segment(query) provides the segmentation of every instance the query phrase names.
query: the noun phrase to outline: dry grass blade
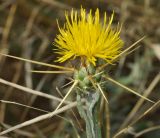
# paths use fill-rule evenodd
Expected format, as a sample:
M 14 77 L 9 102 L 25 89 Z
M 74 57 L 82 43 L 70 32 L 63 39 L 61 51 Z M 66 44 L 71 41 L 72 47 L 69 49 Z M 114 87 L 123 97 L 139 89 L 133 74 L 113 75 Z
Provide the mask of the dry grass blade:
M 105 76 L 106 79 L 119 86 L 134 94 L 152 103 L 156 103 L 155 102 L 147 98 L 135 91 L 127 87 L 120 83 L 109 77 Z
M 4 131 L 0 132 L 0 136 L 1 136 L 8 133 L 16 130 L 29 125 L 33 124 L 46 119 L 52 117 L 50 116 L 54 116 L 58 114 L 66 111 L 76 106 L 77 106 L 77 102 L 73 102 L 73 103 L 67 105 L 59 109 L 57 109 L 57 110 L 50 113 L 45 114 L 37 117 L 33 119 L 29 120 L 17 125 L 10 128 Z
M 18 129 L 14 131 L 16 132 L 14 133 L 21 135 L 21 136 L 30 137 L 30 138 L 35 137 L 35 134 L 34 134 L 30 132 Z M 4 123 L 1 123 L 2 126 L 6 129 L 8 129 L 12 127 L 12 126 L 9 125 Z M 3 138 L 1 135 L 0 138 Z M 10 136 L 9 138 L 11 138 Z
M 13 83 L 17 83 L 19 80 L 21 75 L 22 69 L 22 63 L 19 63 L 16 67 L 16 73 L 15 71 L 14 76 L 11 81 Z M 8 87 L 6 91 L 5 90 L 5 94 L 3 98 L 4 100 L 8 100 L 12 94 L 12 92 L 14 89 L 14 87 Z
M 105 104 L 106 109 L 105 107 L 106 111 L 106 134 L 107 138 L 110 138 L 111 136 L 111 128 L 110 115 L 109 104 Z
M 66 67 L 50 64 L 41 62 L 27 59 L 15 56 L 5 54 L 1 53 L 0 54 L 0 55 L 12 58 L 23 61 L 28 62 L 35 64 L 41 65 L 49 67 L 61 69 L 66 70 L 72 71 L 75 69 Z
M 140 100 L 139 98 L 139 100 L 136 104 L 132 110 L 126 118 L 124 122 L 123 123 L 120 128 L 122 129 L 122 128 L 126 126 L 131 119 L 132 118 L 133 118 L 135 114 L 136 114 L 138 110 L 141 106 L 143 104 L 144 100 L 142 97 Z M 144 92 L 143 96 L 148 97 L 149 93 L 150 94 L 154 88 L 158 83 L 160 79 L 160 73 L 158 73 L 149 86 Z
M 7 41 L 10 33 L 11 27 L 13 23 L 14 17 L 16 16 L 14 16 L 16 12 L 17 6 L 17 4 L 12 4 L 11 8 L 10 9 L 6 24 L 5 25 L 2 37 L 2 43 L 1 50 L 5 50 L 3 51 L 7 50 L 7 45 L 8 47 Z
M 23 104 L 11 101 L 5 100 L 0 100 L 0 102 L 8 104 L 12 104 L 17 105 L 24 107 L 25 107 L 38 111 L 46 113 L 50 113 L 50 112 L 42 109 L 31 106 L 30 106 Z M 63 117 L 58 115 L 55 115 L 58 117 L 66 121 L 67 122 L 71 122 L 69 121 Z
M 3 27 L 2 38 L 0 47 L 0 51 L 4 53 L 8 53 L 9 46 L 9 42 L 8 41 L 10 35 L 11 35 L 10 31 L 11 33 L 11 27 L 12 27 L 15 16 L 15 14 L 17 9 L 17 5 L 15 2 L 10 8 L 8 17 L 5 24 L 4 29 Z M 3 67 L 5 62 L 5 58 L 2 58 L 0 57 L 1 66 Z M 0 70 L 2 69 L 1 67 Z
M 65 73 L 63 74 L 69 73 L 73 73 L 73 71 L 43 71 L 33 70 L 30 72 L 34 73 L 38 73 L 47 74 L 62 74 Z
M 36 91 L 40 91 L 44 85 L 44 84 L 46 81 L 48 77 L 48 73 L 47 75 L 44 75 L 35 88 Z M 27 103 L 28 106 L 32 106 L 36 99 L 37 99 L 37 95 L 31 95 L 29 98 L 28 102 Z M 29 111 L 29 108 L 27 108 L 23 110 L 25 111 L 22 112 L 21 118 L 22 123 L 23 122 L 23 118 L 24 120 L 27 115 Z
M 11 101 L 5 100 L 0 100 L 0 102 L 4 103 L 17 105 L 25 107 L 39 111 L 46 113 L 50 112 L 45 110 L 44 110 L 30 106 L 19 103 Z
M 5 80 L 0 78 L 0 83 L 2 83 L 6 85 L 11 86 L 18 89 L 23 91 L 29 93 L 43 97 L 54 100 L 58 101 L 62 101 L 62 99 L 60 98 L 58 98 L 54 96 L 44 93 L 39 91 L 33 90 L 29 88 L 16 84 Z M 64 103 L 69 104 L 67 103 L 72 103 L 68 101 L 64 101 Z
M 135 138 L 139 137 L 143 135 L 152 131 L 154 131 L 160 129 L 160 125 L 156 125 L 158 126 L 154 126 L 143 130 L 143 131 L 136 133 Z
M 113 138 L 117 138 L 118 137 L 125 132 L 127 132 L 128 128 L 129 128 L 135 124 L 141 119 L 149 113 L 154 109 L 159 107 L 160 105 L 160 100 L 157 102 L 147 110 L 141 115 L 136 119 L 131 122 L 127 127 L 121 130 L 117 133 L 115 134 Z
M 62 9 L 69 9 L 67 10 L 72 9 L 72 7 L 68 5 L 58 1 L 46 0 L 38 0 L 40 1 L 48 4 L 54 6 L 56 6 Z

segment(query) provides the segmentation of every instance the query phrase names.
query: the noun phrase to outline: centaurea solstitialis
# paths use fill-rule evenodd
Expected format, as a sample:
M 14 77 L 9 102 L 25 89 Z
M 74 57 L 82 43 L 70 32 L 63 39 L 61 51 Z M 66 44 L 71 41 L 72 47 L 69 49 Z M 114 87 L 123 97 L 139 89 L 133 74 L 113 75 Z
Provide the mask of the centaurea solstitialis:
M 108 20 L 105 12 L 101 22 L 100 17 L 99 8 L 93 14 L 91 9 L 87 14 L 85 9 L 81 8 L 80 13 L 76 11 L 72 10 L 70 14 L 66 13 L 65 15 L 66 19 L 66 23 L 65 23 L 63 28 L 61 28 L 58 23 L 59 32 L 61 33 L 57 35 L 54 41 L 54 45 L 56 48 L 54 49 L 59 56 L 56 61 L 61 63 L 69 60 L 73 60 L 78 58 L 77 62 L 78 65 L 74 71 L 73 79 L 75 80 L 74 83 L 69 91 L 66 95 L 63 100 L 58 106 L 56 110 L 59 108 L 75 86 L 77 95 L 78 109 L 80 116 L 84 119 L 86 124 L 86 128 L 87 138 L 98 138 L 102 137 L 100 128 L 98 124 L 98 109 L 99 107 L 100 93 L 108 104 L 108 101 L 103 91 L 103 87 L 102 82 L 107 79 L 118 85 L 120 84 L 109 77 L 108 78 L 104 72 L 104 64 L 111 64 L 121 55 L 123 46 L 123 41 L 120 37 L 121 26 L 118 25 L 114 30 L 111 25 L 113 20 L 114 12 Z M 136 92 L 124 86 L 122 87 L 137 95 L 151 102 L 152 101 L 142 96 Z M 85 108 L 81 101 L 82 99 L 86 100 L 85 104 Z M 106 135 L 109 137 L 109 134 Z

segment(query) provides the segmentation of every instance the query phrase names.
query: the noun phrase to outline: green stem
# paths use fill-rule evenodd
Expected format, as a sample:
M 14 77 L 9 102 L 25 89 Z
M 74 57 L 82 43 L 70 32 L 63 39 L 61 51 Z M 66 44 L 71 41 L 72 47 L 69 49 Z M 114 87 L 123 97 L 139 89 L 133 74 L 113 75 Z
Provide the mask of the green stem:
M 99 107 L 98 105 L 100 97 L 100 93 L 98 92 L 91 92 L 88 94 L 83 95 L 77 94 L 78 110 L 80 115 L 84 120 L 86 124 L 86 132 L 87 138 L 101 138 L 101 133 L 100 128 L 98 124 L 98 107 Z M 81 99 L 84 98 L 86 99 L 85 105 L 82 104 Z

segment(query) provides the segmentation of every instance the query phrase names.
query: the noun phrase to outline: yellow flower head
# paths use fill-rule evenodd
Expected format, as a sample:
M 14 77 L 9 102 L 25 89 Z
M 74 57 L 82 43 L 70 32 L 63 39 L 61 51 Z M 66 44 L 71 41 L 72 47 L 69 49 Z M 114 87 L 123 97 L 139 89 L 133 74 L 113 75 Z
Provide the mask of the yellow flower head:
M 97 58 L 98 59 L 104 59 L 106 62 L 111 63 L 112 59 L 120 53 L 123 45 L 123 41 L 120 38 L 120 28 L 118 29 L 119 28 L 112 30 L 111 26 L 113 19 L 113 13 L 109 20 L 107 20 L 105 12 L 102 24 L 100 21 L 99 9 L 98 8 L 93 16 L 91 9 L 88 14 L 87 14 L 85 9 L 81 8 L 80 14 L 79 14 L 75 11 L 72 10 L 70 16 L 66 13 L 65 18 L 66 16 L 66 22 L 64 26 L 64 28 L 60 28 L 58 24 L 60 33 L 56 38 L 54 42 L 55 46 L 57 47 L 56 52 L 57 53 L 61 55 L 58 59 L 57 61 L 59 62 L 63 62 L 71 58 L 82 57 L 84 57 L 86 61 L 92 63 L 96 65 Z

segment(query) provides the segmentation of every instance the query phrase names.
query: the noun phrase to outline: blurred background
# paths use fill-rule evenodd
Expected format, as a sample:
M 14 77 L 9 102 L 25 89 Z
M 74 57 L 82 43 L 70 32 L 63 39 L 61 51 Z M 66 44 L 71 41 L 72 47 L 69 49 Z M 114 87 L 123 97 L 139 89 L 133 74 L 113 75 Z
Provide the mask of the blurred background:
M 114 10 L 115 14 L 113 23 L 113 27 L 117 25 L 118 22 L 123 23 L 121 37 L 125 43 L 124 48 L 126 48 L 144 36 L 147 37 L 137 45 L 142 47 L 128 55 L 121 58 L 117 64 L 108 68 L 108 74 L 115 79 L 125 85 L 141 93 L 147 93 L 151 100 L 158 101 L 160 97 L 160 87 L 159 83 L 160 77 L 159 70 L 160 72 L 160 1 L 158 0 L 73 0 L 0 0 L 0 52 L 47 63 L 56 64 L 54 61 L 57 55 L 53 52 L 54 47 L 52 43 L 55 37 L 58 33 L 58 29 L 56 20 L 58 19 L 61 27 L 65 21 L 64 12 L 72 9 L 79 10 L 82 5 L 86 10 L 99 8 L 102 16 L 105 11 L 106 11 L 109 17 Z M 61 88 L 65 83 L 69 82 L 68 75 L 40 74 L 31 73 L 30 70 L 34 69 L 43 70 L 51 70 L 51 68 L 44 67 L 1 56 L 0 57 L 0 78 L 10 82 L 49 94 L 53 95 L 57 97 L 61 97 L 57 91 L 56 87 L 60 89 L 64 96 L 66 91 L 69 87 Z M 74 110 L 74 114 L 70 111 L 60 114 L 63 118 L 56 116 L 51 119 L 48 119 L 24 128 L 18 131 L 10 133 L 5 136 L 13 138 L 28 138 L 32 137 L 43 138 L 74 138 L 79 134 L 83 137 L 85 126 L 83 120 L 81 120 L 75 108 Z M 139 105 L 137 105 L 138 97 L 115 85 L 107 81 L 106 90 L 107 90 L 110 104 L 111 128 L 111 135 L 115 134 L 120 129 L 125 127 L 139 115 L 143 113 L 151 104 L 147 102 L 143 102 Z M 26 93 L 13 87 L 4 85 L 0 80 L 0 100 L 12 101 L 39 108 L 48 111 L 53 111 L 57 104 L 56 101 Z M 0 131 L 4 130 L 18 124 L 43 114 L 44 112 L 26 108 L 21 106 L 9 103 L 5 103 L 1 101 L 0 104 Z M 149 115 L 142 119 L 133 126 L 121 137 L 126 138 L 138 137 L 145 138 L 160 138 L 160 108 L 151 112 Z M 152 130 L 145 133 L 140 133 L 149 128 Z M 70 100 L 75 101 L 74 93 Z M 64 63 L 63 66 L 68 66 L 68 63 Z M 102 108 L 102 112 L 105 118 L 105 113 Z M 102 127 L 102 131 L 105 131 L 105 127 Z M 76 117 L 80 121 L 76 122 Z

